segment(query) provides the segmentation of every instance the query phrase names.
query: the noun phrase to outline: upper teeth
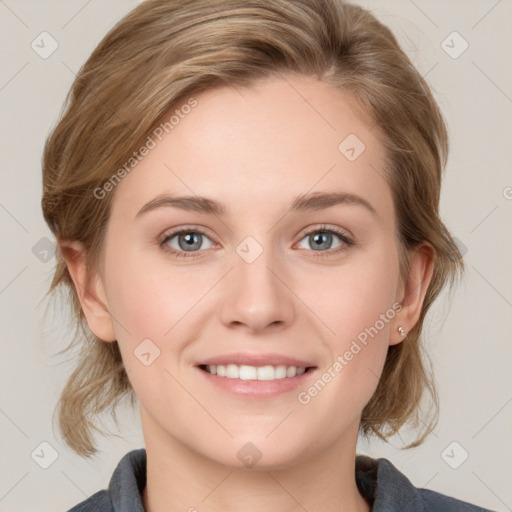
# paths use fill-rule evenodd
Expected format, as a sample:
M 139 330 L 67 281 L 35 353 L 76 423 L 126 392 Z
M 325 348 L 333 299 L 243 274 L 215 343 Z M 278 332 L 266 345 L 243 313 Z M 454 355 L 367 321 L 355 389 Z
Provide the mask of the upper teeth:
M 226 365 L 207 365 L 206 369 L 209 373 L 228 378 L 246 380 L 269 380 L 280 379 L 288 377 L 294 377 L 303 374 L 307 368 L 281 365 L 275 366 L 270 365 L 257 367 L 245 365 L 228 364 Z

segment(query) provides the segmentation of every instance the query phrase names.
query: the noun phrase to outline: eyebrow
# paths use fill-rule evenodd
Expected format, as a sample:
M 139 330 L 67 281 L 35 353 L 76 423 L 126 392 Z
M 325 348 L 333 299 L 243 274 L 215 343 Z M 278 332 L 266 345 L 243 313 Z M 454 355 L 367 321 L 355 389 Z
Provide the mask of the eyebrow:
M 313 211 L 325 209 L 338 205 L 355 205 L 362 206 L 374 216 L 378 216 L 374 207 L 365 199 L 357 195 L 344 192 L 316 192 L 312 193 L 301 194 L 293 199 L 289 208 L 289 212 L 300 211 Z M 219 216 L 225 215 L 227 211 L 224 205 L 215 200 L 200 196 L 175 196 L 163 194 L 156 197 L 144 205 L 136 214 L 136 218 L 141 216 L 146 213 L 164 207 L 175 207 L 183 210 Z

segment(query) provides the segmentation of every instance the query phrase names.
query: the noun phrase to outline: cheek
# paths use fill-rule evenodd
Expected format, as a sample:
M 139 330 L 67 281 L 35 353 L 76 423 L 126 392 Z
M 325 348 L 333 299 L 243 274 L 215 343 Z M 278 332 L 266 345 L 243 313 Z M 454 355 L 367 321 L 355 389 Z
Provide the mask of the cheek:
M 316 379 L 309 388 L 303 390 L 298 401 L 304 405 L 305 410 L 312 411 L 318 417 L 329 417 L 330 426 L 326 434 L 334 439 L 347 423 L 347 418 L 356 418 L 371 398 L 377 387 L 387 355 L 391 323 L 397 312 L 393 307 L 392 296 L 385 281 L 369 280 L 367 276 L 351 272 L 349 276 L 331 284 L 333 302 L 325 298 L 319 315 L 333 332 L 323 338 L 330 358 L 325 367 L 321 368 Z M 350 291 L 344 292 L 336 284 L 348 285 Z
M 388 349 L 391 326 L 400 306 L 395 303 L 395 292 L 398 275 L 398 267 L 394 263 L 392 251 L 388 252 L 382 250 L 358 259 L 354 258 L 354 264 L 347 264 L 336 271 L 317 275 L 314 280 L 315 286 L 302 286 L 302 295 L 306 304 L 312 304 L 314 313 L 321 319 L 323 325 L 324 341 L 331 356 L 331 362 L 325 379 L 333 383 L 332 389 L 338 389 L 336 393 L 346 395 L 345 400 L 356 402 L 370 398 L 378 382 Z M 388 253 L 389 258 L 381 256 Z
M 219 270 L 205 267 L 200 272 L 189 265 L 178 266 L 169 264 L 164 258 L 149 258 L 147 253 L 122 251 L 117 254 L 112 254 L 106 269 L 109 305 L 115 319 L 114 326 L 124 364 L 134 387 L 142 391 L 150 385 L 146 377 L 148 370 L 155 372 L 162 366 L 173 372 L 178 370 L 177 365 L 185 364 L 184 351 L 190 341 L 201 336 L 201 327 L 206 321 L 200 317 L 205 313 L 205 299 L 218 278 Z M 169 375 L 164 373 L 158 376 L 153 375 L 153 386 L 158 387 L 161 379 L 168 384 Z M 144 368 L 144 358 L 155 359 L 149 368 Z M 123 258 L 117 257 L 119 253 L 123 254 Z
M 336 349 L 343 350 L 351 340 L 359 338 L 363 340 L 369 329 L 373 334 L 372 338 L 382 339 L 387 338 L 389 331 L 389 321 L 393 319 L 396 313 L 393 307 L 398 276 L 398 264 L 393 258 L 393 252 L 381 249 L 355 256 L 349 261 L 338 267 L 324 268 L 316 272 L 313 280 L 299 277 L 295 288 L 303 301 L 323 323 L 325 327 L 323 331 Z M 373 328 L 377 328 L 377 334 Z
M 119 334 L 125 337 L 128 330 L 133 339 L 154 337 L 160 341 L 182 319 L 188 318 L 188 312 L 194 308 L 211 285 L 213 277 L 201 272 L 196 272 L 189 266 L 173 267 L 162 258 L 156 262 L 143 253 L 134 251 L 133 254 L 125 253 L 124 259 L 112 258 L 110 268 L 106 273 L 108 277 L 109 304 L 117 319 L 126 329 L 118 328 Z

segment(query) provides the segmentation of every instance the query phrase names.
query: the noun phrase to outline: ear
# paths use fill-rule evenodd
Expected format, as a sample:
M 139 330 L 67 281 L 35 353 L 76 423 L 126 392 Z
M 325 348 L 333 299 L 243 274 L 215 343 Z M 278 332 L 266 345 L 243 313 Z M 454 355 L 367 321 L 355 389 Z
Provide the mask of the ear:
M 425 242 L 412 251 L 410 258 L 410 268 L 409 275 L 406 282 L 402 283 L 401 300 L 400 296 L 396 299 L 401 303 L 402 308 L 395 318 L 395 323 L 389 341 L 389 345 L 394 345 L 399 343 L 405 339 L 397 330 L 399 326 L 403 327 L 406 333 L 410 332 L 416 324 L 420 316 L 426 293 L 433 274 L 435 254 L 433 247 L 429 243 Z
M 81 242 L 75 241 L 67 241 L 59 240 L 59 247 L 74 284 L 84 314 L 90 329 L 97 337 L 105 341 L 115 341 L 116 337 L 111 316 L 109 312 L 108 303 L 101 277 L 97 271 L 90 268 L 87 264 L 85 248 Z

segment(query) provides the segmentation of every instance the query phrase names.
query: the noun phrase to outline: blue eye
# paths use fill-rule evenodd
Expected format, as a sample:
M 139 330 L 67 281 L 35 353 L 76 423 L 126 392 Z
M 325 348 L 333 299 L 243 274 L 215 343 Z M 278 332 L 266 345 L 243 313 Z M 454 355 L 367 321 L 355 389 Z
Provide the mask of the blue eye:
M 324 255 L 326 256 L 338 253 L 355 244 L 354 241 L 341 231 L 333 228 L 328 228 L 324 226 L 319 227 L 306 233 L 302 240 L 306 240 L 313 249 L 312 250 L 316 253 L 315 256 L 325 256 L 321 253 L 329 253 Z M 342 242 L 333 248 L 332 246 L 333 242 L 337 238 Z
M 181 229 L 165 236 L 165 238 L 159 243 L 164 249 L 177 256 L 180 257 L 194 256 L 194 253 L 202 249 L 204 249 L 203 244 L 204 239 L 210 240 L 203 232 L 197 230 L 185 229 Z M 171 243 L 175 238 L 177 246 Z M 211 248 L 211 244 L 210 246 L 205 248 Z

